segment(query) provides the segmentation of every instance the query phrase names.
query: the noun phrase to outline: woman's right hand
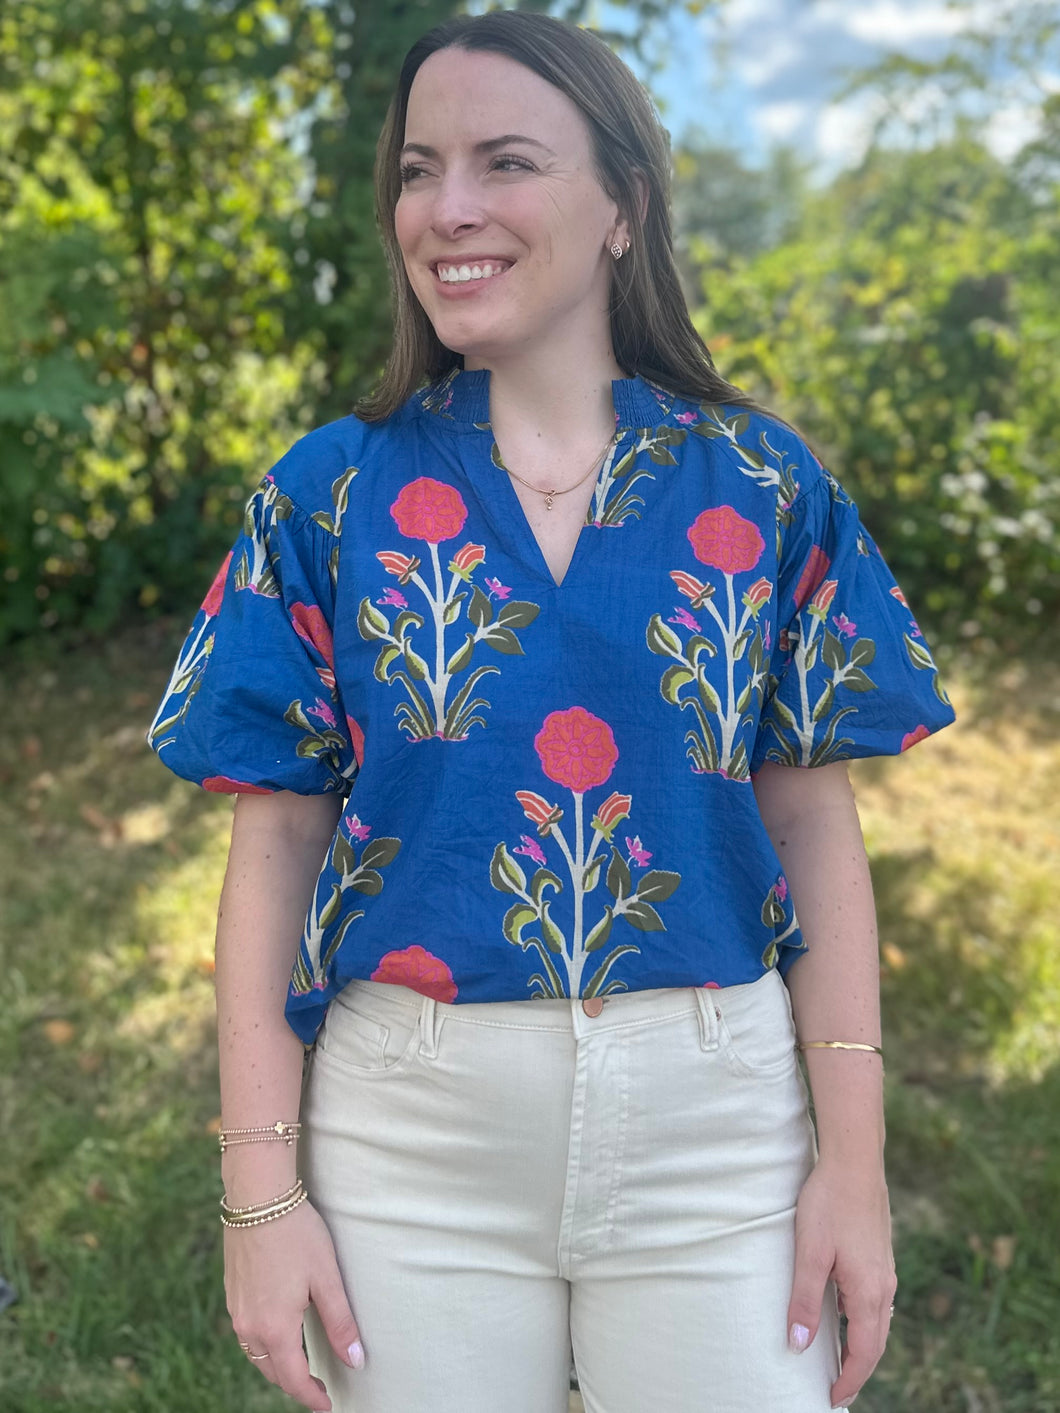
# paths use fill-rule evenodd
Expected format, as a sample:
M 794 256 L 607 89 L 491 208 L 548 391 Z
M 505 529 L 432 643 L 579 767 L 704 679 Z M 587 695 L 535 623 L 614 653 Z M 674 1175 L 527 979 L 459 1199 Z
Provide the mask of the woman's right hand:
M 268 1353 L 269 1358 L 254 1361 L 256 1368 L 271 1382 L 314 1413 L 329 1413 L 332 1406 L 323 1382 L 311 1375 L 301 1339 L 303 1310 L 313 1303 L 334 1352 L 348 1367 L 359 1368 L 365 1362 L 358 1331 L 341 1278 L 331 1238 L 321 1216 L 306 1200 L 298 1208 L 282 1217 L 247 1229 L 224 1229 L 225 1282 L 227 1306 L 237 1338 L 255 1354 Z

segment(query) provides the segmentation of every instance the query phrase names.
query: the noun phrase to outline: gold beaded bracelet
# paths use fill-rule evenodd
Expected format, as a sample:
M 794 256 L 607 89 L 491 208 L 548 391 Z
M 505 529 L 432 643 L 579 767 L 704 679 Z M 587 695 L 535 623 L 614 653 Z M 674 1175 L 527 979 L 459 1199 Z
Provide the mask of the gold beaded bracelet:
M 228 1227 L 256 1226 L 276 1219 L 292 1211 L 306 1199 L 308 1195 L 300 1178 L 284 1193 L 263 1202 L 243 1207 L 233 1207 L 228 1204 L 226 1197 L 220 1198 L 221 1216 L 222 1224 Z
M 882 1048 L 865 1043 L 834 1041 L 816 1041 L 812 1042 L 799 1042 L 797 1048 L 802 1051 L 812 1048 L 833 1048 L 845 1050 L 865 1051 L 882 1055 Z
M 288 1146 L 301 1135 L 301 1122 L 287 1123 L 278 1120 L 274 1125 L 262 1127 L 223 1129 L 217 1134 L 222 1155 L 230 1147 L 253 1143 L 276 1141 L 282 1141 Z

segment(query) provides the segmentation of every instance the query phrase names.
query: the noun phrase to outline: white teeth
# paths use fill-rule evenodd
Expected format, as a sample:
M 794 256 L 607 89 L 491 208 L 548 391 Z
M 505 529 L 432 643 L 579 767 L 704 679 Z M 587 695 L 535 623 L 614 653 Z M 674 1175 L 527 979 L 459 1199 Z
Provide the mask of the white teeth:
M 489 262 L 483 264 L 454 266 L 438 265 L 437 272 L 439 279 L 443 282 L 453 283 L 490 278 L 495 274 L 503 273 L 507 266 L 501 264 L 495 267 Z

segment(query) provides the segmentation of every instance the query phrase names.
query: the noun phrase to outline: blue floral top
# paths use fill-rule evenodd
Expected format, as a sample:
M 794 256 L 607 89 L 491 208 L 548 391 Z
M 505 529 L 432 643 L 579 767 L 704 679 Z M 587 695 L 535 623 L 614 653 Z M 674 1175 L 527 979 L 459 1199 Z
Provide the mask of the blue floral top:
M 795 961 L 804 945 L 776 854 L 759 815 L 750 779 L 766 760 L 804 768 L 853 757 L 896 753 L 954 720 L 933 661 L 904 597 L 843 490 L 796 435 L 774 420 L 733 407 L 695 406 L 635 376 L 612 384 L 620 439 L 604 464 L 568 572 L 557 587 L 499 458 L 489 422 L 489 371 L 455 371 L 378 425 L 350 416 L 305 435 L 266 476 L 249 500 L 242 531 L 192 625 L 148 738 L 166 766 L 211 790 L 348 794 L 320 873 L 288 991 L 287 1020 L 311 1044 L 330 1000 L 353 977 L 403 984 L 445 1002 L 602 995 L 620 990 L 744 983 Z

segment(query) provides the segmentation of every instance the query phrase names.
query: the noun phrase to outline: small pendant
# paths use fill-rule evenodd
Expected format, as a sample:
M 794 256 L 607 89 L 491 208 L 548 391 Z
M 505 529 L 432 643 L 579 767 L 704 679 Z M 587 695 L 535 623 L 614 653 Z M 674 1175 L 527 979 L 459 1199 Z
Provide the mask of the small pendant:
M 552 510 L 553 496 L 557 493 L 553 490 L 544 492 L 546 509 L 548 510 Z

